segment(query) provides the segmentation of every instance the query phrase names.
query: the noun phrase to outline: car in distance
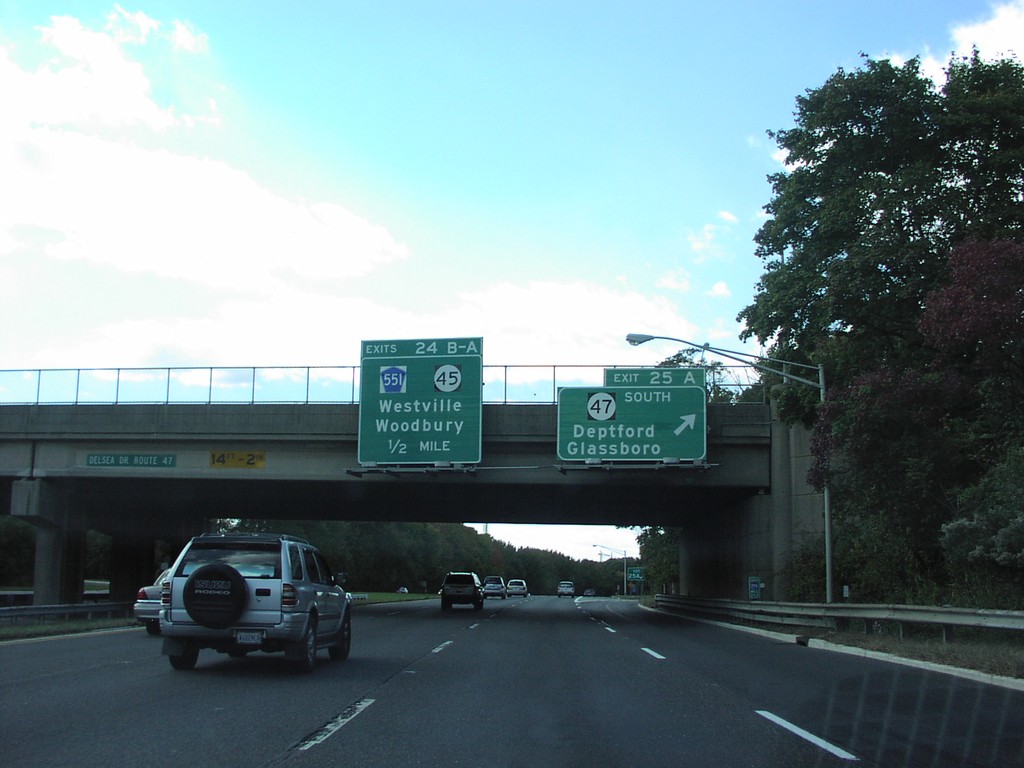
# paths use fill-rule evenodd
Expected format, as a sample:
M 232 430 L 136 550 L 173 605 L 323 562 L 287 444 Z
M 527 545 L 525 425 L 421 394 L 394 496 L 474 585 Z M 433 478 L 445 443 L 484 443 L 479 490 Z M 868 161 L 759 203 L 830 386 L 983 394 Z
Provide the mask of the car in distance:
M 138 591 L 133 609 L 133 614 L 138 621 L 143 624 L 150 635 L 160 635 L 160 627 L 161 595 L 162 584 L 170 572 L 169 568 L 164 570 L 158 575 L 153 584 L 141 587 Z
M 484 597 L 499 597 L 502 599 L 507 599 L 507 590 L 503 578 L 499 576 L 487 576 L 484 581 L 483 587 Z
M 478 575 L 472 572 L 447 572 L 440 590 L 442 610 L 449 610 L 455 604 L 472 604 L 475 610 L 483 609 L 484 599 L 483 586 Z
M 526 582 L 522 579 L 510 579 L 506 585 L 506 591 L 508 596 L 511 597 L 516 596 L 527 597 L 529 594 Z
M 566 596 L 575 597 L 575 587 L 573 582 L 568 580 L 559 582 L 557 589 L 557 596 L 559 597 Z
M 305 539 L 280 534 L 205 534 L 193 538 L 180 553 L 163 585 L 160 621 L 164 652 L 174 669 L 187 670 L 195 667 L 200 649 L 208 648 L 237 658 L 254 651 L 282 652 L 298 671 L 310 671 L 315 667 L 317 651 L 326 647 L 332 660 L 344 660 L 349 656 L 351 641 L 351 600 L 344 588 L 345 574 L 332 574 L 322 553 Z

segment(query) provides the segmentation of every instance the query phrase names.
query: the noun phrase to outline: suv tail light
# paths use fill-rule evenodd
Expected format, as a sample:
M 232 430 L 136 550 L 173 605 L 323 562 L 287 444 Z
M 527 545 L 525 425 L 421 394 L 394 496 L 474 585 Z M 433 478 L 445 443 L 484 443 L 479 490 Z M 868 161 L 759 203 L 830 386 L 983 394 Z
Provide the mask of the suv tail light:
M 291 583 L 283 583 L 281 590 L 281 603 L 282 607 L 294 607 L 298 605 L 298 594 L 296 589 Z
M 171 603 L 171 581 L 167 580 L 162 583 L 161 588 L 161 605 L 170 607 Z

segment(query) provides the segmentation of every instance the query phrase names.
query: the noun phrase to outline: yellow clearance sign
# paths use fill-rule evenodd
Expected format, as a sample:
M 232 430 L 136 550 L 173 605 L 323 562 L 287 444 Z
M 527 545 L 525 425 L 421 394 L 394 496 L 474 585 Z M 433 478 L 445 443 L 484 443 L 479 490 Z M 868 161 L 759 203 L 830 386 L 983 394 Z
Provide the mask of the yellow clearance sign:
M 237 469 L 265 469 L 266 454 L 262 451 L 228 450 L 215 450 L 210 452 L 210 460 L 209 467 L 214 468 Z

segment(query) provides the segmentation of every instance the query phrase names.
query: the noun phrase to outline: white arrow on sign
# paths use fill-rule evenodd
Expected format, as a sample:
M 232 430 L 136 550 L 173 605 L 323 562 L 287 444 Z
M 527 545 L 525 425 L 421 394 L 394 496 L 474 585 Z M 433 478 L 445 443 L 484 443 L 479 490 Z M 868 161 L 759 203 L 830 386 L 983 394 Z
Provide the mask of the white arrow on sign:
M 674 434 L 678 436 L 687 428 L 691 429 L 695 428 L 696 414 L 688 414 L 690 415 L 680 416 L 682 423 L 674 430 Z

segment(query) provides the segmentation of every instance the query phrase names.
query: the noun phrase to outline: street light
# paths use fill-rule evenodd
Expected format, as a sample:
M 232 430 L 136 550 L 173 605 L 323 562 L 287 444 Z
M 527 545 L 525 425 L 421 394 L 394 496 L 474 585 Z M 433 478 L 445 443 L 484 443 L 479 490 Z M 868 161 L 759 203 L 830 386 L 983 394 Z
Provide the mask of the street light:
M 826 394 L 824 366 L 820 364 L 816 366 L 808 364 L 761 356 L 713 347 L 707 343 L 701 344 L 673 337 L 631 333 L 626 336 L 626 341 L 634 347 L 652 340 L 665 340 L 679 343 L 733 360 L 763 372 L 781 376 L 788 381 L 793 381 L 818 389 L 820 402 L 824 403 Z M 826 603 L 833 603 L 833 568 L 830 494 L 829 485 L 826 480 L 823 490 L 826 593 Z M 792 366 L 817 371 L 817 381 L 792 374 L 785 370 L 779 370 L 762 364 L 753 360 L 780 364 L 786 367 Z
M 594 544 L 593 547 L 605 549 L 622 555 L 623 559 L 623 596 L 627 596 L 627 554 L 626 550 L 622 550 L 599 544 Z

